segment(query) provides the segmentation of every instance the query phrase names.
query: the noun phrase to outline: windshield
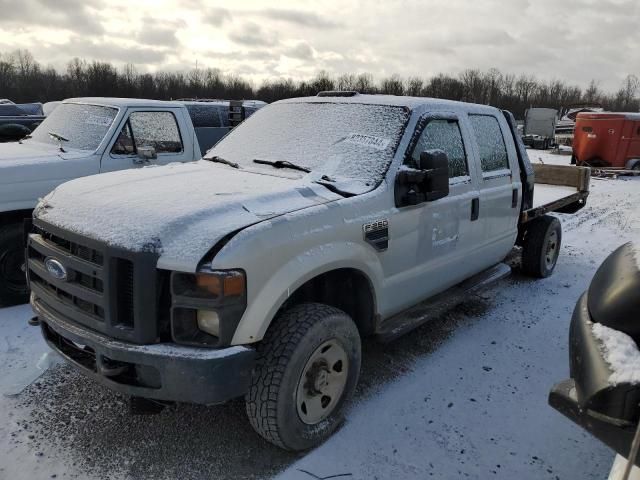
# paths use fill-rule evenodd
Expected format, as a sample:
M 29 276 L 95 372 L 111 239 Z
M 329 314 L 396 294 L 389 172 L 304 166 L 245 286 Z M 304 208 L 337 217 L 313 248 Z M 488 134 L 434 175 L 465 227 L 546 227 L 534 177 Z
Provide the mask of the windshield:
M 93 151 L 98 147 L 111 125 L 117 114 L 117 109 L 109 107 L 66 103 L 60 105 L 32 132 L 31 137 L 35 141 L 58 145 L 59 141 L 51 136 L 49 132 L 56 134 L 69 140 L 61 142 L 64 148 L 70 148 Z
M 274 170 L 266 163 L 255 163 L 254 160 L 273 162 L 288 162 L 335 179 L 357 180 L 370 185 L 377 185 L 382 179 L 392 161 L 410 112 L 403 107 L 346 103 L 282 103 L 268 106 L 261 109 L 230 133 L 207 154 L 205 158 L 219 157 L 237 163 L 240 168 Z

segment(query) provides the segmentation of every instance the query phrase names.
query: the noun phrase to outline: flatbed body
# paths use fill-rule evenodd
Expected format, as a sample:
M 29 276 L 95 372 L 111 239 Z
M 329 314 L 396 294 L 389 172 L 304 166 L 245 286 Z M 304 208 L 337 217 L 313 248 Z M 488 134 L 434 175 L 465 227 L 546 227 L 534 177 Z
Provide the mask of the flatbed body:
M 589 194 L 590 169 L 585 167 L 534 164 L 535 182 L 532 208 L 527 209 L 522 211 L 520 223 L 523 224 L 549 213 L 553 212 L 562 213 L 574 213 L 583 207 Z

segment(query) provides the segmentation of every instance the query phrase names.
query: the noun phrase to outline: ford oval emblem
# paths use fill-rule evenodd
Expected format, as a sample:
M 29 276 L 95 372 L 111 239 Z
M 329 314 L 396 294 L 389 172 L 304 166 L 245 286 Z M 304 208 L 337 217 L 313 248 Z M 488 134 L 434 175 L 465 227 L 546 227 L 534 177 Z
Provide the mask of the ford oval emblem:
M 44 263 L 47 270 L 52 277 L 58 280 L 62 281 L 66 281 L 68 277 L 67 270 L 61 262 L 54 258 L 49 257 L 46 258 Z

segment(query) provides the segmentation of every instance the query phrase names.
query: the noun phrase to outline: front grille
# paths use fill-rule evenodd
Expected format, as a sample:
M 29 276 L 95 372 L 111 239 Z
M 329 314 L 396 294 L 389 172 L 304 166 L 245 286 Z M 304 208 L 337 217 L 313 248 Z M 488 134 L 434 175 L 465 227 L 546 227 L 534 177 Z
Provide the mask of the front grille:
M 128 260 L 119 259 L 117 271 L 117 306 L 119 323 L 128 327 L 133 327 L 134 321 L 134 303 L 133 294 L 134 286 L 133 263 Z
M 28 275 L 31 288 L 38 298 L 67 319 L 119 339 L 140 343 L 152 343 L 158 340 L 156 285 L 156 269 L 157 255 L 149 252 L 133 252 L 109 246 L 37 221 L 33 232 L 28 237 Z M 49 258 L 63 265 L 67 278 L 58 278 L 46 265 Z

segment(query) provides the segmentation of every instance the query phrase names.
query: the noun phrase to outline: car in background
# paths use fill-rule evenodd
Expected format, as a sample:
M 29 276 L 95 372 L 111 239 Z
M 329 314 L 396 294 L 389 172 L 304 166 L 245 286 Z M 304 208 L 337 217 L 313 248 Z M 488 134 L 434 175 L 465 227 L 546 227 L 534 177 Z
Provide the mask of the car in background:
M 19 140 L 29 134 L 44 120 L 46 116 L 43 111 L 43 105 L 39 103 L 16 104 L 7 99 L 0 99 L 0 142 L 7 142 Z
M 618 113 L 601 112 L 597 113 L 580 113 L 577 117 L 576 126 L 574 137 L 572 162 L 578 165 L 609 169 L 632 171 L 640 175 L 640 113 Z
M 212 145 L 199 139 L 186 106 L 182 103 L 140 99 L 106 98 L 77 98 L 64 100 L 40 125 L 20 141 L 0 144 L 0 305 L 23 303 L 29 299 L 24 270 L 23 220 L 29 218 L 38 200 L 62 183 L 72 179 L 106 172 L 179 162 L 190 162 L 201 158 L 201 145 L 206 149 Z M 1 107 L 18 108 L 10 104 Z
M 265 105 L 267 103 L 257 100 L 227 100 L 205 99 L 182 99 L 178 101 L 184 104 L 189 112 L 200 143 L 200 147 L 203 155 L 232 129 Z
M 549 394 L 549 404 L 561 413 L 604 443 L 618 454 L 610 475 L 609 480 L 622 480 L 635 437 L 640 436 L 640 323 L 638 313 L 640 306 L 640 248 L 632 243 L 628 243 L 615 250 L 599 267 L 589 287 L 579 300 L 573 313 L 569 335 L 570 378 L 555 385 Z M 632 459 L 632 479 L 640 479 L 640 463 L 637 457 Z

